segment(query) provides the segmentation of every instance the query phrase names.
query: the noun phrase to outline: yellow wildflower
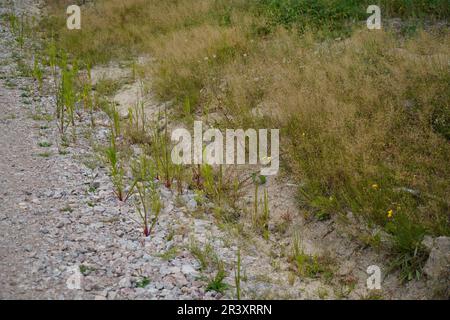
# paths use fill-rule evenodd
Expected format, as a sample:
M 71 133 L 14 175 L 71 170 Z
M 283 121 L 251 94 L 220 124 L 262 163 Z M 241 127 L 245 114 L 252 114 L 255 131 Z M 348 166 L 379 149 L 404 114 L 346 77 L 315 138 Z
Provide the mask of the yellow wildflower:
M 392 218 L 394 213 L 392 209 L 391 208 L 388 212 L 388 213 L 387 217 L 390 218 Z
M 371 187 L 376 190 L 379 188 L 378 184 L 372 184 L 372 186 Z

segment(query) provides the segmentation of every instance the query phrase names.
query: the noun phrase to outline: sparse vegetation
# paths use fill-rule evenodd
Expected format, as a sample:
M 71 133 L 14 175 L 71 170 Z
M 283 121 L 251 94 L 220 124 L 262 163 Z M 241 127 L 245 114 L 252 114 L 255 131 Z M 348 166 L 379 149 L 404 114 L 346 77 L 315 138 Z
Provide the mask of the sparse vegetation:
M 318 256 L 305 253 L 301 245 L 300 240 L 297 234 L 294 236 L 294 240 L 292 248 L 292 254 L 290 258 L 289 258 L 293 265 L 294 269 L 298 274 L 299 276 L 313 278 L 317 278 L 322 277 L 326 280 L 330 280 L 333 275 L 332 261 L 328 257 L 324 256 Z
M 83 13 L 83 31 L 78 33 L 66 30 L 59 2 L 49 3 L 50 14 L 38 27 L 46 32 L 46 57 L 35 57 L 32 68 L 17 59 L 20 74 L 33 76 L 41 90 L 46 66 L 51 68 L 57 99 L 56 115 L 63 140 L 70 125 L 75 140 L 77 108 L 82 104 L 91 116 L 91 125 L 95 127 L 94 108 L 101 107 L 111 118 L 111 140 L 104 152 L 118 199 L 126 202 L 134 193 L 144 235 L 149 237 L 162 208 L 158 190 L 158 181 L 182 194 L 185 187 L 193 189 L 197 196 L 194 201 L 208 214 L 210 210 L 219 221 L 239 223 L 241 217 L 238 208 L 239 191 L 243 184 L 225 168 L 202 164 L 191 166 L 192 174 L 170 162 L 169 119 L 189 124 L 198 117 L 208 119 L 213 115 L 216 126 L 281 128 L 283 174 L 298 182 L 298 205 L 321 222 L 350 212 L 368 228 L 385 232 L 390 243 L 385 247 L 378 232 L 361 235 L 359 240 L 379 251 L 388 249 L 392 270 L 399 270 L 401 280 L 419 279 L 428 254 L 421 243 L 425 235 L 450 236 L 449 208 L 450 190 L 450 148 L 449 69 L 450 43 L 448 24 L 441 25 L 436 22 L 450 18 L 447 0 L 419 1 L 378 1 L 383 13 L 384 29 L 373 33 L 365 28 L 366 9 L 371 1 L 317 0 L 221 0 L 139 1 L 102 0 L 86 7 Z M 141 96 L 129 110 L 127 122 L 123 120 L 109 99 L 123 83 L 104 78 L 92 85 L 91 66 L 125 58 L 131 60 L 132 80 L 140 80 L 141 90 L 150 85 L 160 100 L 173 101 L 172 106 L 152 120 L 147 118 Z M 330 258 L 305 253 L 296 235 L 289 259 L 293 273 L 303 277 L 329 279 L 335 274 Z M 269 224 L 272 214 L 266 187 L 261 200 L 258 193 L 267 178 L 253 174 L 251 178 L 254 186 L 253 205 L 251 209 L 253 227 L 266 241 L 271 238 Z M 206 289 L 224 293 L 226 271 L 208 243 L 203 249 L 193 242 L 189 248 L 204 270 L 215 265 L 216 272 Z M 10 15 L 8 19 L 20 48 L 29 29 L 24 18 Z M 139 145 L 144 153 L 137 161 L 125 156 L 126 143 Z M 140 54 L 150 54 L 155 60 L 137 70 L 135 59 Z M 235 274 L 236 296 L 240 298 L 240 250 Z M 337 294 L 345 298 L 353 290 L 353 286 L 341 286 Z M 402 17 L 398 30 L 388 27 L 390 19 Z M 51 121 L 51 115 L 35 113 L 32 119 Z M 329 292 L 321 286 L 316 293 L 321 298 L 328 298 Z M 204 199 L 213 202 L 214 208 L 203 208 Z M 284 234 L 290 221 L 286 220 L 280 228 Z M 169 251 L 161 258 L 168 259 L 177 253 Z M 9 79 L 5 79 L 6 87 L 17 86 Z M 39 147 L 51 147 L 50 143 L 40 142 Z M 51 153 L 41 153 L 40 157 L 49 157 Z

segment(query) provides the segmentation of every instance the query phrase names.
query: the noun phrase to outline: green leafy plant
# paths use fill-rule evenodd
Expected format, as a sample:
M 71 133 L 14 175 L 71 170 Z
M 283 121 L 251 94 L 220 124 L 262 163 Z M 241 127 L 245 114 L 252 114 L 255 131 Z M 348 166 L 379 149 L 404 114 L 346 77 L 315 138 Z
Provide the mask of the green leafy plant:
M 150 279 L 147 277 L 145 276 L 140 279 L 140 280 L 136 282 L 136 287 L 139 288 L 143 288 L 147 287 L 150 283 Z
M 226 278 L 226 273 L 223 266 L 221 265 L 217 271 L 216 275 L 211 279 L 210 280 L 206 288 L 206 291 L 213 291 L 218 292 L 223 294 L 228 288 L 229 286 L 224 281 L 225 276 Z
M 41 147 L 51 147 L 52 145 L 51 143 L 46 141 L 41 141 L 43 142 L 39 142 L 38 145 Z

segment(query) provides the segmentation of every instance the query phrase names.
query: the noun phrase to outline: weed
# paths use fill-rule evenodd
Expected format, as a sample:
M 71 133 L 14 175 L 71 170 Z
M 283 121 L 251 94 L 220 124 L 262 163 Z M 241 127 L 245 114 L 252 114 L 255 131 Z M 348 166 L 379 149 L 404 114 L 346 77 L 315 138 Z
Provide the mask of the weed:
M 260 214 L 260 201 L 258 196 L 259 192 L 259 186 L 266 183 L 266 177 L 261 175 L 252 174 L 252 178 L 255 189 L 254 190 L 253 213 L 252 221 L 254 226 L 262 233 L 264 239 L 269 240 L 269 227 L 270 213 L 268 193 L 267 188 L 264 188 L 263 193 L 262 207 L 262 211 Z
M 111 132 L 110 146 L 106 149 L 104 153 L 108 162 L 110 166 L 110 172 L 114 186 L 115 187 L 114 192 L 117 197 L 120 201 L 126 202 L 132 194 L 135 184 L 136 180 L 129 189 L 125 192 L 125 171 L 119 158 L 119 153 L 116 144 L 114 133 L 112 130 Z
M 73 209 L 69 206 L 71 205 L 67 205 L 59 210 L 62 212 L 73 212 Z
M 394 216 L 392 220 L 386 226 L 387 230 L 392 233 L 393 241 L 392 251 L 395 255 L 390 264 L 391 264 L 390 269 L 396 269 L 400 270 L 400 279 L 403 281 L 409 281 L 413 279 L 420 279 L 422 274 L 422 270 L 428 257 L 428 254 L 422 243 L 425 232 L 424 228 L 420 225 L 409 219 L 405 214 L 399 213 Z
M 83 85 L 82 96 L 83 105 L 85 110 L 89 112 L 91 121 L 91 128 L 95 127 L 94 112 L 94 104 L 92 96 L 92 87 L 91 72 L 91 68 L 89 64 L 87 67 L 87 79 L 85 79 L 85 81 Z
M 202 249 L 194 239 L 191 239 L 190 246 L 189 244 L 189 249 L 192 255 L 198 260 L 200 264 L 201 270 L 206 270 L 208 267 L 213 266 L 218 264 L 218 258 L 214 251 L 214 250 L 210 243 L 206 243 L 203 249 Z
M 50 114 L 42 114 L 36 113 L 31 116 L 33 120 L 38 121 L 45 121 L 49 122 L 53 120 L 53 116 Z
M 38 156 L 43 158 L 47 158 L 51 157 L 52 153 L 50 152 L 41 152 L 43 153 L 38 153 Z
M 140 279 L 140 280 L 136 282 L 136 287 L 139 288 L 144 288 L 150 284 L 150 279 L 147 277 L 145 276 Z
M 217 272 L 214 278 L 210 279 L 210 280 L 206 288 L 206 291 L 214 291 L 222 294 L 227 290 L 229 286 L 224 281 L 225 276 L 226 278 L 226 274 L 224 269 L 222 265 L 217 271 Z
M 121 136 L 121 132 L 120 119 L 119 114 L 114 104 L 113 103 L 111 107 L 112 117 L 112 121 L 113 125 L 112 126 L 112 130 L 114 130 L 114 133 L 115 137 L 119 137 Z
M 151 234 L 154 227 L 155 226 L 162 208 L 162 205 L 160 197 L 154 178 L 154 169 L 150 164 L 150 160 L 143 154 L 137 163 L 134 169 L 135 179 L 135 184 L 138 195 L 138 201 L 136 208 L 142 221 L 143 227 L 143 234 L 147 237 Z
M 174 166 L 171 160 L 170 155 L 170 140 L 168 134 L 168 123 L 167 112 L 165 109 L 165 121 L 164 128 L 160 128 L 160 125 L 156 126 L 153 132 L 152 136 L 151 147 L 152 155 L 156 161 L 157 167 L 157 177 L 162 180 L 167 188 L 171 188 L 173 181 L 173 176 Z
M 327 298 L 329 294 L 327 289 L 323 287 L 319 287 L 318 289 L 317 287 L 317 295 L 319 298 L 319 299 L 323 300 Z
M 362 300 L 382 300 L 384 299 L 383 294 L 384 293 L 380 290 L 370 290 L 366 295 L 362 297 Z
M 176 247 L 172 247 L 163 253 L 156 255 L 159 257 L 164 260 L 169 261 L 175 259 L 178 254 L 178 248 Z
M 133 143 L 137 143 L 146 144 L 151 142 L 147 134 L 146 125 L 147 127 L 147 121 L 144 108 L 144 104 L 138 100 L 133 108 L 128 108 L 128 116 L 129 120 L 126 135 L 131 141 Z M 155 127 L 155 133 L 157 133 L 157 124 Z
M 17 86 L 17 84 L 10 79 L 8 77 L 4 83 L 7 88 L 16 88 Z
M 357 282 L 356 278 L 350 275 L 344 277 L 339 279 L 337 286 L 337 287 L 334 288 L 334 293 L 336 297 L 336 298 L 341 299 L 348 298 L 351 293 L 355 289 Z
M 66 127 L 70 124 L 72 125 L 73 133 L 73 137 L 75 140 L 75 106 L 77 98 L 75 88 L 75 78 L 78 72 L 78 67 L 75 60 L 70 66 L 67 59 L 67 55 L 63 52 L 59 67 L 61 71 L 61 79 L 60 83 L 57 87 L 57 117 L 59 120 L 59 125 L 60 133 L 64 134 Z M 66 112 L 67 114 L 67 120 L 66 117 Z
M 301 276 L 312 278 L 316 278 L 323 277 L 328 281 L 333 276 L 333 272 L 331 266 L 331 262 L 324 257 L 320 257 L 313 255 L 306 254 L 301 247 L 300 241 L 298 235 L 295 233 L 293 243 L 292 254 L 290 260 L 294 265 L 296 272 Z
M 259 212 L 258 206 L 259 200 L 258 196 L 259 184 L 258 182 L 254 182 L 255 190 L 254 188 L 254 192 L 253 211 L 253 224 L 256 225 L 257 225 L 257 223 Z
M 268 199 L 267 188 L 265 188 L 264 191 L 264 202 L 263 213 L 261 218 L 262 222 L 263 236 L 267 241 L 269 238 L 269 225 L 270 213 Z
M 90 272 L 95 271 L 95 268 L 82 264 L 79 265 L 79 270 L 81 274 L 85 276 L 89 274 Z
M 45 141 L 41 141 L 43 142 L 40 142 L 37 144 L 41 147 L 51 147 L 52 145 L 52 143 Z
M 40 91 L 42 91 L 43 81 L 43 70 L 40 65 L 39 62 L 39 60 L 35 55 L 34 60 L 33 69 L 32 73 L 34 80 L 38 82 L 39 90 Z
M 236 293 L 236 299 L 239 300 L 241 299 L 241 252 L 240 247 L 237 252 L 237 259 L 235 269 L 235 274 L 234 274 Z

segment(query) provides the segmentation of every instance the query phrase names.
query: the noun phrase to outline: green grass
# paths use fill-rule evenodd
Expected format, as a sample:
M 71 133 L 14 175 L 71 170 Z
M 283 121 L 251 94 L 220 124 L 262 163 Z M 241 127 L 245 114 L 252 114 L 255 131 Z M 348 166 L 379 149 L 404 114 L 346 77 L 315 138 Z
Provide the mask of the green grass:
M 36 113 L 31 115 L 32 119 L 36 121 L 45 121 L 49 122 L 53 120 L 55 118 L 50 114 L 44 114 Z
M 206 291 L 214 291 L 222 294 L 227 290 L 229 286 L 224 281 L 225 276 L 226 278 L 226 274 L 223 268 L 219 268 L 219 269 L 216 274 L 209 282 L 206 288 Z
M 239 248 L 238 247 L 237 256 L 234 274 L 235 285 L 236 295 L 236 299 L 239 300 L 241 299 L 241 282 L 242 278 L 241 273 L 241 249 Z
M 88 275 L 90 272 L 95 271 L 95 268 L 82 264 L 80 266 L 79 264 L 79 269 L 80 273 L 84 275 Z
M 178 254 L 179 249 L 176 247 L 172 247 L 166 251 L 162 253 L 157 255 L 159 257 L 164 260 L 169 261 L 175 259 Z M 170 241 L 169 239 L 168 241 Z
M 36 154 L 40 157 L 44 158 L 48 158 L 52 156 L 52 153 L 50 152 L 44 152 Z
M 41 147 L 51 147 L 52 145 L 52 143 L 45 141 L 41 141 L 43 142 L 40 142 L 37 144 Z
M 138 282 L 137 280 L 136 287 L 139 288 L 144 288 L 150 284 L 150 279 L 147 277 L 146 276 L 142 277 Z
M 379 5 L 382 13 L 382 20 L 394 17 L 400 17 L 405 19 L 412 18 L 422 18 L 426 17 L 440 19 L 447 19 L 450 15 L 449 4 L 447 0 L 384 0 L 380 1 L 360 0 L 255 0 L 259 8 L 260 12 L 267 16 L 269 23 L 267 28 L 272 28 L 276 25 L 282 25 L 288 27 L 295 27 L 300 31 L 311 30 L 323 35 L 331 36 L 348 35 L 351 31 L 353 23 L 367 20 L 369 14 L 365 13 L 369 5 Z
M 206 243 L 203 248 L 195 241 L 192 239 L 188 249 L 191 253 L 197 260 L 200 264 L 200 269 L 205 270 L 211 267 L 218 266 L 220 262 L 214 249 L 210 243 Z
M 292 254 L 289 259 L 293 265 L 295 271 L 299 276 L 311 278 L 322 278 L 326 281 L 331 281 L 334 275 L 333 267 L 333 263 L 330 258 L 323 256 L 318 256 L 314 255 L 306 254 L 301 247 L 300 241 L 297 236 L 294 236 L 294 241 L 292 250 Z
M 401 213 L 394 216 L 391 221 L 387 224 L 386 229 L 392 234 L 393 240 L 393 253 L 395 254 L 395 258 L 391 261 L 391 268 L 399 270 L 401 275 L 400 278 L 403 281 L 409 281 L 415 279 L 419 280 L 422 276 L 422 270 L 428 257 L 428 253 L 423 246 L 422 241 L 426 232 L 425 228 L 421 225 L 413 222 L 406 216 Z

